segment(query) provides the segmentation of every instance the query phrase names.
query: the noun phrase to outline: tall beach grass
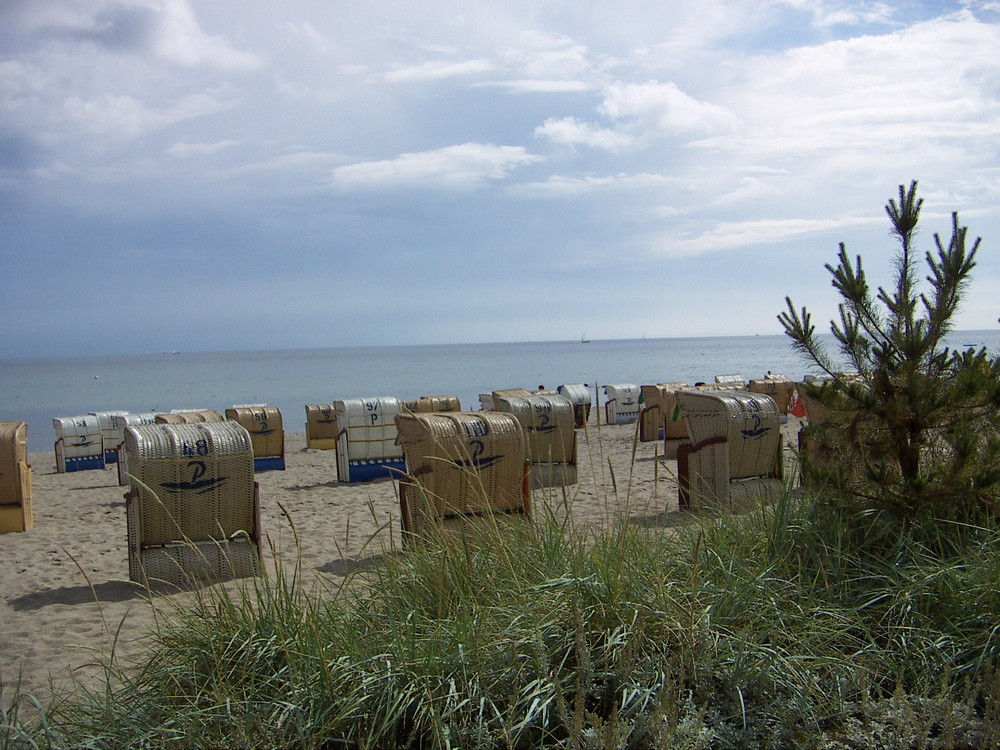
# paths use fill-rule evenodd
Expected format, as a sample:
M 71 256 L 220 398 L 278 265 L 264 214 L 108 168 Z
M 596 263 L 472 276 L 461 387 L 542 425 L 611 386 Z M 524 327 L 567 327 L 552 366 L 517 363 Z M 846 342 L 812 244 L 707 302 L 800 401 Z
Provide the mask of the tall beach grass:
M 851 519 L 835 519 L 814 498 L 788 495 L 773 508 L 757 508 L 743 514 L 693 515 L 690 522 L 670 532 L 622 521 L 608 528 L 571 530 L 544 515 L 531 524 L 511 520 L 478 527 L 473 535 L 431 541 L 366 572 L 346 586 L 305 585 L 297 568 L 241 585 L 200 590 L 193 606 L 174 611 L 158 632 L 143 663 L 116 690 L 81 693 L 30 725 L 6 715 L 3 747 L 80 747 L 526 748 L 541 747 L 985 747 L 1000 744 L 997 660 L 1000 617 L 1000 536 L 996 529 L 963 527 L 899 534 L 872 550 L 871 535 L 850 533 Z M 854 523 L 877 528 L 878 518 L 858 518 Z

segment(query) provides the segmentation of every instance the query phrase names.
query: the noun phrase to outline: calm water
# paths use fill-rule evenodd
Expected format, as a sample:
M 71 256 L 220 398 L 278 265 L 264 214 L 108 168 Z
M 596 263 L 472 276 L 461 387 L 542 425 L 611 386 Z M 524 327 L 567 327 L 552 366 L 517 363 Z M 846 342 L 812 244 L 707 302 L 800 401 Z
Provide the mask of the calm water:
M 712 381 L 717 374 L 741 373 L 745 378 L 761 378 L 768 370 L 798 379 L 808 370 L 804 361 L 792 352 L 786 336 L 773 336 L 622 340 L 451 345 L 132 355 L 124 356 L 0 360 L 0 419 L 28 421 L 29 451 L 50 450 L 54 439 L 52 418 L 116 409 L 139 412 L 194 408 L 224 409 L 238 403 L 265 403 L 281 408 L 287 431 L 304 432 L 304 405 L 357 397 L 388 396 L 411 399 L 426 395 L 457 394 L 465 409 L 479 409 L 478 393 L 505 388 L 555 387 L 565 383 L 635 383 Z M 951 343 L 981 345 L 1000 351 L 1000 331 L 957 332 Z

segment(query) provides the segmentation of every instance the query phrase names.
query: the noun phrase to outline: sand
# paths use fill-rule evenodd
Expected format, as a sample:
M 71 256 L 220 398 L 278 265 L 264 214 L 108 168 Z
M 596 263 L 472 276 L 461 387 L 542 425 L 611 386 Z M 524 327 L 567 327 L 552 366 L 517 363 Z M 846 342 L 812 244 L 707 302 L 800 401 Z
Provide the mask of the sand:
M 125 504 L 115 468 L 57 474 L 53 453 L 30 453 L 34 477 L 35 527 L 28 532 L 0 534 L 0 609 L 0 673 L 4 705 L 9 703 L 18 682 L 22 692 L 32 692 L 44 703 L 78 683 L 100 685 L 109 654 L 127 659 L 139 654 L 162 613 L 185 604 L 190 592 L 159 593 L 152 597 L 142 588 L 128 581 Z M 299 537 L 302 568 L 310 574 L 337 579 L 399 551 L 399 507 L 396 483 L 391 480 L 347 484 L 336 481 L 335 452 L 307 449 L 304 434 L 289 434 L 286 439 L 286 470 L 258 473 L 266 570 L 274 572 L 274 551 L 285 564 L 293 564 L 297 552 L 289 517 Z M 633 523 L 669 528 L 685 516 L 677 510 L 676 461 L 663 458 L 663 442 L 635 443 L 636 425 L 596 426 L 593 415 L 587 430 L 578 430 L 579 483 L 562 492 L 550 489 L 534 492 L 533 503 L 569 515 L 575 525 L 606 525 L 624 517 Z M 798 420 L 792 417 L 784 428 L 787 444 L 798 429 Z

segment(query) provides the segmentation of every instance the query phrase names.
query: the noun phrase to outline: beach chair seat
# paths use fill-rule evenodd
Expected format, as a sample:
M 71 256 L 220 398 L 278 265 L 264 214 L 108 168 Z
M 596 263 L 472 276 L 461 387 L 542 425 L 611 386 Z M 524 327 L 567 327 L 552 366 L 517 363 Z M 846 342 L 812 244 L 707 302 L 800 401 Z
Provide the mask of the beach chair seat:
M 339 432 L 333 403 L 319 404 L 305 405 L 306 417 L 305 429 L 306 433 L 307 448 L 318 450 L 331 450 L 336 448 L 337 436 Z
M 258 488 L 254 480 L 252 443 L 248 430 L 233 421 L 211 422 L 130 426 L 126 430 L 125 448 L 131 479 L 126 498 L 129 579 L 144 584 L 163 581 L 179 586 L 260 574 L 260 533 Z
M 527 434 L 528 442 L 528 455 L 530 463 L 532 489 L 573 485 L 577 482 L 577 443 L 574 422 L 573 404 L 566 398 L 557 394 L 535 394 L 530 396 L 501 396 L 495 399 L 497 412 L 513 414 Z
M 253 452 L 255 473 L 274 470 L 285 470 L 285 436 L 281 411 L 276 406 L 258 405 L 239 405 L 226 409 L 225 414 L 227 420 L 235 421 L 243 426 L 250 433 Z
M 738 507 L 753 499 L 775 499 L 783 490 L 781 441 L 779 415 L 774 400 L 764 394 L 754 394 L 744 391 L 708 391 L 682 390 L 675 393 L 685 420 L 690 440 L 678 448 L 679 506 L 684 508 L 705 504 L 727 507 Z
M 530 494 L 526 432 L 513 414 L 496 412 L 450 412 L 427 414 L 400 413 L 395 418 L 406 461 L 406 472 L 399 482 L 400 509 L 404 544 L 408 545 L 431 534 L 457 532 L 478 521 L 488 523 L 498 515 L 530 515 Z
M 28 463 L 26 444 L 27 436 L 27 424 L 22 421 L 1 421 L 0 426 L 0 533 L 11 532 L 25 532 L 31 529 L 33 525 L 32 484 L 31 467 Z

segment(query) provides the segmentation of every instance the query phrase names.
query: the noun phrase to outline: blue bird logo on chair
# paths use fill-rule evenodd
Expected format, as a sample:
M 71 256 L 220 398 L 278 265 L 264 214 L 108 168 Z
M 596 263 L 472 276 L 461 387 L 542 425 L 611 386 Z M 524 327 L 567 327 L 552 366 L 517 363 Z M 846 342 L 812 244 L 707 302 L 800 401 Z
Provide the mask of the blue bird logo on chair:
M 188 468 L 192 469 L 192 481 L 170 482 L 164 482 L 159 485 L 171 493 L 176 493 L 192 491 L 198 494 L 204 494 L 220 484 L 226 482 L 229 477 L 217 477 L 202 479 L 207 470 L 205 463 L 201 461 L 192 461 L 188 463 Z
M 479 440 L 474 440 L 469 443 L 471 449 L 470 454 L 471 458 L 465 459 L 455 460 L 454 464 L 457 468 L 461 468 L 465 467 L 480 470 L 488 468 L 497 462 L 503 460 L 504 455 L 482 456 L 485 450 L 485 446 L 483 442 Z
M 752 439 L 759 439 L 768 433 L 772 429 L 769 427 L 761 426 L 762 422 L 760 416 L 756 414 L 748 415 L 752 422 L 752 427 L 740 431 L 745 438 Z

